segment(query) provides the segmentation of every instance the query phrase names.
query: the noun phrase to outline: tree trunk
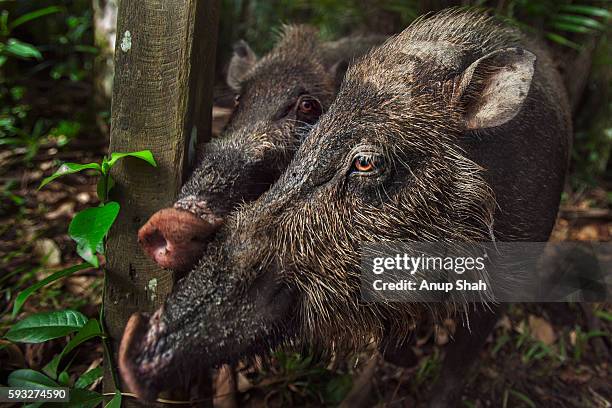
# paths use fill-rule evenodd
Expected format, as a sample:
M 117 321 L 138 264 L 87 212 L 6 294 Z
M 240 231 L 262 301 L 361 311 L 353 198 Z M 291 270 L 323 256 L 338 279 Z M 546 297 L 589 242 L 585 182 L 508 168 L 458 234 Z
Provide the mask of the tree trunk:
M 144 255 L 137 242 L 137 230 L 157 210 L 172 204 L 193 161 L 189 159 L 189 145 L 194 145 L 197 137 L 206 139 L 210 136 L 212 93 L 219 6 L 218 1 L 178 0 L 123 0 L 119 3 L 115 60 L 115 75 L 113 87 L 110 152 L 124 152 L 151 149 L 159 168 L 154 168 L 137 159 L 123 159 L 111 172 L 116 184 L 110 197 L 121 204 L 120 214 L 108 237 L 104 306 L 105 314 L 104 322 L 110 336 L 113 362 L 105 361 L 105 392 L 114 392 L 114 386 L 109 368 L 116 369 L 116 354 L 125 324 L 131 314 L 137 311 L 149 312 L 160 306 L 172 288 L 173 276 L 169 271 L 161 270 Z M 121 391 L 128 391 L 120 383 Z
M 96 96 L 96 104 L 106 110 L 111 98 L 114 68 L 113 62 L 114 56 L 114 47 L 116 42 L 117 12 L 119 0 L 92 0 L 94 37 L 94 44 L 99 50 L 99 54 L 96 56 L 94 64 L 94 85 Z

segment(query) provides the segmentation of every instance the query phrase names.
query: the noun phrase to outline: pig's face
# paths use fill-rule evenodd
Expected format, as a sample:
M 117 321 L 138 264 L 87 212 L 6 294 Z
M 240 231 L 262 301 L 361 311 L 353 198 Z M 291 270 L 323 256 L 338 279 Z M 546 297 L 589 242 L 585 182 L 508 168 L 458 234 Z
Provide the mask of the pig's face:
M 236 108 L 223 134 L 207 146 L 198 168 L 183 187 L 176 207 L 189 209 L 189 202 L 204 202 L 210 212 L 222 217 L 242 201 L 251 201 L 261 195 L 280 175 L 289 163 L 301 141 L 329 105 L 333 94 L 333 84 L 328 73 L 312 53 L 309 59 L 287 61 L 279 57 L 269 56 L 258 63 L 242 81 L 236 97 Z
M 512 119 L 528 93 L 533 71 L 534 54 L 516 48 L 497 50 L 476 60 L 472 57 L 459 74 L 451 75 L 439 66 L 419 63 L 413 55 L 396 52 L 402 45 L 401 35 L 349 70 L 339 96 L 305 140 L 281 178 L 260 199 L 232 214 L 201 260 L 151 320 L 136 314 L 128 325 L 120 353 L 120 365 L 125 379 L 139 395 L 152 398 L 171 378 L 195 364 L 213 365 L 260 353 L 282 343 L 305 342 L 331 352 L 359 347 L 379 335 L 387 320 L 404 329 L 417 319 L 421 305 L 366 303 L 360 299 L 360 242 L 413 241 L 473 242 L 490 240 L 495 203 L 491 188 L 482 177 L 484 170 L 467 158 L 459 146 L 468 131 L 498 126 Z M 443 309 L 458 306 L 451 302 L 436 306 Z
M 166 209 L 156 213 L 140 231 L 139 239 L 144 249 L 160 266 L 180 272 L 189 270 L 200 256 L 211 237 L 223 223 L 225 215 L 240 203 L 251 201 L 260 196 L 283 172 L 303 138 L 330 103 L 334 93 L 336 68 L 323 66 L 316 32 L 308 27 L 289 27 L 276 48 L 258 61 L 246 43 L 242 42 L 237 45 L 229 68 L 228 82 L 236 91 L 236 108 L 223 134 L 207 146 L 198 166 L 183 188 L 173 209 Z

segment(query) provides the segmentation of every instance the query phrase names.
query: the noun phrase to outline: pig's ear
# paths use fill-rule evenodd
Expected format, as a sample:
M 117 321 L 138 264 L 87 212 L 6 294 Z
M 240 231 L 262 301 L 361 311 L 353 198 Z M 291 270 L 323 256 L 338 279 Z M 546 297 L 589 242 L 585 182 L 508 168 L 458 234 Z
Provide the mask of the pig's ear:
M 329 68 L 329 72 L 334 81 L 335 87 L 337 91 L 339 89 L 342 82 L 347 71 L 349 66 L 349 62 L 345 60 L 341 60 L 334 64 Z
M 521 48 L 508 48 L 495 51 L 479 59 L 470 65 L 461 76 L 459 84 L 454 93 L 454 99 L 463 107 L 465 124 L 468 130 L 484 129 L 502 125 L 513 119 L 521 109 L 528 94 L 533 77 L 536 57 L 533 53 Z
M 257 57 L 256 55 L 244 40 L 240 40 L 233 46 L 233 55 L 230 61 L 227 74 L 227 84 L 234 90 L 239 92 L 241 83 L 250 69 L 257 63 Z

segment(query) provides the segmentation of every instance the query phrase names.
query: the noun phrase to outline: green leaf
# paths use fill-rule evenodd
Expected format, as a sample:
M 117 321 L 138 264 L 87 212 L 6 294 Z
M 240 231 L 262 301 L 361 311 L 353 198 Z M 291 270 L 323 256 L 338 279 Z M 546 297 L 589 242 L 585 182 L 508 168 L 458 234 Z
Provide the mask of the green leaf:
M 96 337 L 103 337 L 104 335 L 98 322 L 96 319 L 89 319 L 87 322 L 68 343 L 61 353 L 57 354 L 43 369 L 43 372 L 53 378 L 55 378 L 61 359 L 82 343 Z
M 572 13 L 576 13 L 598 17 L 602 17 L 607 19 L 611 18 L 612 14 L 607 9 L 593 6 L 583 5 L 574 5 L 567 4 L 569 5 L 563 5 L 559 8 L 563 11 Z
M 71 341 L 67 344 L 62 353 L 65 355 L 81 344 L 93 338 L 98 337 L 103 337 L 104 334 L 99 323 L 96 319 L 89 319 L 87 322 L 79 331 Z
M 580 45 L 564 37 L 554 33 L 548 32 L 545 37 L 552 41 L 557 43 L 577 50 L 581 50 L 582 48 Z
M 586 339 L 589 339 L 595 337 L 606 337 L 608 336 L 607 332 L 603 331 L 591 331 L 585 334 Z
M 23 143 L 23 140 L 18 138 L 4 138 L 0 139 L 0 146 L 5 145 L 19 145 Z
M 104 156 L 104 157 L 101 164 L 101 170 L 103 175 L 108 175 L 110 169 L 109 160 L 107 156 Z
M 73 51 L 85 53 L 94 54 L 94 55 L 99 53 L 99 49 L 98 48 L 94 46 L 82 45 L 75 45 L 73 49 L 75 50 Z
M 108 194 L 115 185 L 114 179 L 109 175 L 111 174 L 107 174 L 100 177 L 97 186 L 97 194 L 100 201 L 104 202 L 108 198 Z
M 9 14 L 8 10 L 4 9 L 0 14 L 0 35 L 4 36 L 8 35 L 8 20 Z M 8 0 L 0 0 L 0 5 L 4 2 L 8 2 Z
M 352 379 L 350 375 L 346 374 L 337 376 L 327 383 L 325 390 L 326 400 L 334 405 L 341 403 L 351 389 L 352 385 Z
M 42 368 L 42 372 L 51 378 L 57 379 L 57 371 L 62 357 L 62 353 L 57 353 L 53 358 L 53 359 Z
M 120 207 L 118 203 L 114 202 L 109 202 L 104 205 L 86 209 L 76 214 L 69 226 L 69 234 L 73 240 L 77 242 L 77 253 L 85 260 L 94 266 L 98 268 L 98 260 L 95 254 L 97 248 L 101 243 L 114 222 L 119 212 Z
M 531 408 L 536 408 L 536 404 L 527 396 L 524 394 L 514 390 L 510 389 L 509 392 L 516 397 L 522 401 L 526 404 Z
M 612 313 L 608 312 L 604 310 L 598 310 L 596 311 L 595 312 L 595 316 L 596 316 L 600 319 L 604 320 L 608 322 L 612 322 Z
M 42 59 L 42 55 L 38 49 L 33 45 L 18 40 L 14 38 L 10 38 L 7 42 L 4 48 L 4 51 L 10 54 L 23 59 L 27 59 L 34 58 L 40 60 Z
M 73 163 L 63 163 L 59 168 L 54 174 L 48 177 L 43 180 L 38 188 L 39 189 L 43 187 L 55 179 L 65 175 L 70 174 L 76 173 L 88 169 L 92 169 L 101 172 L 100 164 L 95 163 L 81 164 Z
M 90 267 L 90 265 L 86 263 L 81 263 L 83 264 L 76 265 L 69 268 L 58 271 L 50 275 L 46 278 L 40 281 L 21 292 L 20 292 L 16 298 L 13 308 L 12 316 L 15 317 L 29 296 L 36 291 L 41 288 L 55 281 L 64 277 L 69 276 L 79 271 Z
M 561 22 L 555 22 L 551 25 L 558 30 L 571 32 L 584 34 L 588 34 L 593 32 L 593 30 L 589 28 L 584 26 Z
M 64 403 L 63 406 L 67 408 L 93 408 L 97 406 L 103 402 L 103 396 L 99 393 L 83 389 L 74 388 L 70 390 L 70 400 L 68 403 Z
M 45 389 L 51 387 L 60 387 L 57 383 L 40 372 L 29 369 L 20 369 L 14 371 L 9 374 L 7 384 L 11 387 L 15 387 L 33 389 Z
M 84 389 L 88 387 L 96 381 L 103 376 L 103 368 L 100 366 L 92 369 L 86 372 L 79 377 L 76 381 L 74 386 L 77 388 Z
M 62 10 L 60 7 L 55 6 L 51 6 L 30 12 L 23 15 L 17 18 L 11 22 L 8 26 L 11 31 L 15 28 L 25 23 L 30 21 L 41 17 L 59 12 Z
M 156 168 L 157 166 L 152 154 L 149 150 L 140 151 L 128 153 L 112 153 L 110 159 L 108 163 L 110 168 L 120 159 L 126 157 L 135 157 L 145 161 Z
M 13 342 L 32 343 L 39 343 L 56 338 L 65 336 L 83 327 L 87 323 L 87 318 L 79 312 L 71 310 L 58 311 L 38 313 L 27 317 L 13 326 L 6 334 L 5 338 Z
M 69 385 L 70 378 L 69 374 L 65 371 L 62 371 L 58 377 L 58 382 L 62 385 L 68 387 Z
M 553 22 L 563 22 L 578 25 L 582 25 L 582 26 L 598 30 L 604 30 L 606 26 L 594 19 L 582 16 L 577 15 L 563 14 L 559 14 L 553 17 Z
M 105 408 L 121 408 L 121 404 L 122 398 L 121 392 L 117 389 L 114 396 L 109 403 L 105 405 Z

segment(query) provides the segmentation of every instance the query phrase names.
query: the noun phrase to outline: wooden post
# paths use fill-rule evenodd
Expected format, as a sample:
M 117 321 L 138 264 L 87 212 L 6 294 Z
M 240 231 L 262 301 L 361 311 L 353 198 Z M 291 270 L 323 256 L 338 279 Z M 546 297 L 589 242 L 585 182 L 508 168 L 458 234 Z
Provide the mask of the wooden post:
M 219 10 L 219 0 L 121 0 L 119 4 L 115 61 L 115 75 L 113 87 L 110 152 L 124 152 L 151 149 L 159 168 L 154 168 L 137 159 L 124 159 L 111 171 L 116 184 L 110 197 L 121 204 L 120 214 L 108 237 L 106 273 L 107 278 L 104 302 L 105 324 L 112 340 L 113 362 L 105 361 L 105 392 L 115 391 L 109 369 L 111 363 L 116 370 L 116 354 L 124 327 L 130 315 L 136 311 L 149 312 L 160 306 L 172 288 L 173 278 L 170 272 L 159 268 L 143 253 L 137 242 L 137 231 L 154 212 L 173 203 L 192 162 L 188 147 L 196 136 L 202 140 L 210 135 L 212 95 Z

